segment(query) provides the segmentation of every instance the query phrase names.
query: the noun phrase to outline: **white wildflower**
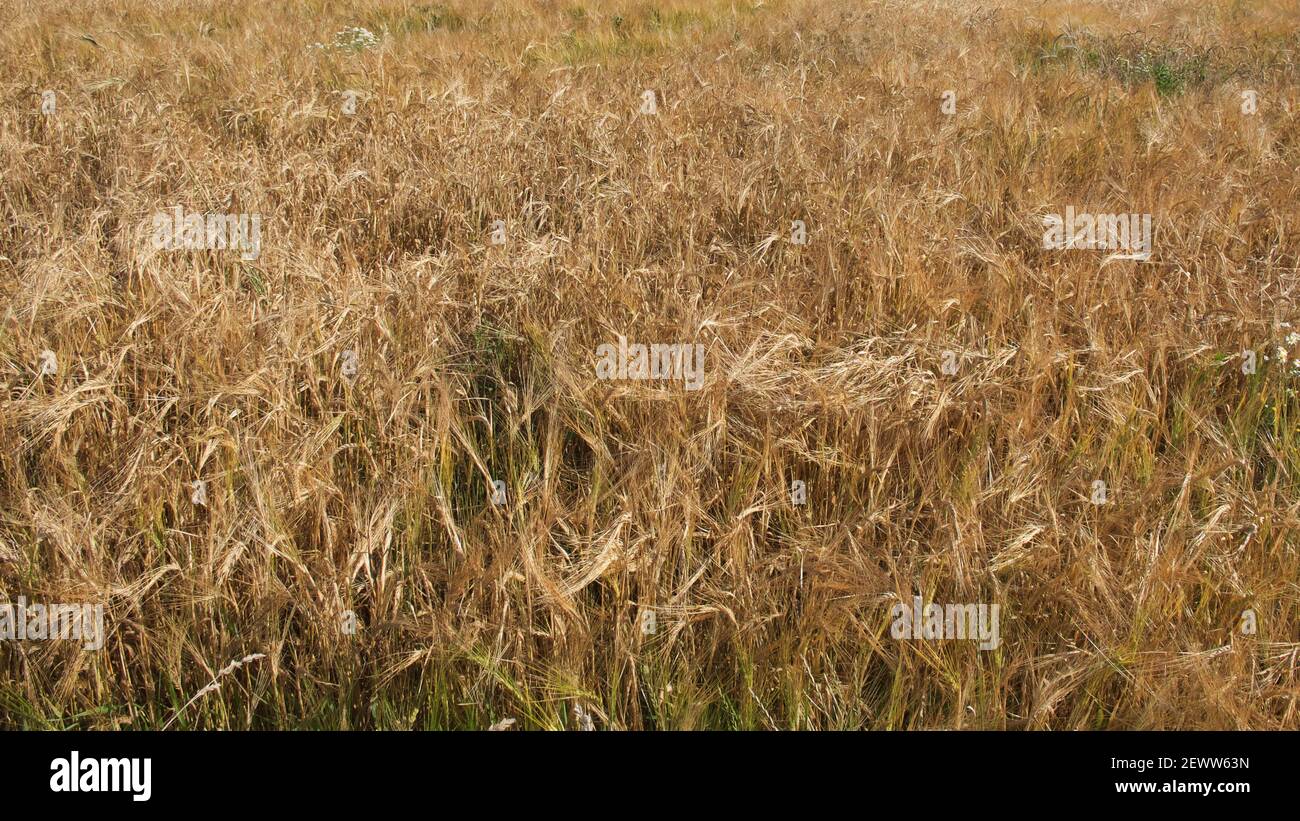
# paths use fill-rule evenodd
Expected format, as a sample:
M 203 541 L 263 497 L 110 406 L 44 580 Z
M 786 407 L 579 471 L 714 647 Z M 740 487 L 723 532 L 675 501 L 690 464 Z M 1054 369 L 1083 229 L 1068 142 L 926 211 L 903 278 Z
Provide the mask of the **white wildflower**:
M 307 51 L 343 50 L 356 52 L 370 49 L 376 47 L 380 43 L 380 38 L 372 32 L 362 27 L 348 27 L 336 33 L 329 44 L 318 42 L 307 45 Z
M 595 731 L 594 722 L 591 713 L 578 704 L 574 704 L 573 709 L 573 715 L 579 731 Z
M 373 33 L 363 27 L 350 27 L 342 30 L 335 35 L 333 42 L 334 48 L 355 51 L 360 51 L 372 48 L 379 44 L 379 38 Z
M 359 359 L 357 353 L 350 349 L 343 352 L 341 359 L 340 370 L 342 376 L 350 383 L 356 380 L 359 372 Z

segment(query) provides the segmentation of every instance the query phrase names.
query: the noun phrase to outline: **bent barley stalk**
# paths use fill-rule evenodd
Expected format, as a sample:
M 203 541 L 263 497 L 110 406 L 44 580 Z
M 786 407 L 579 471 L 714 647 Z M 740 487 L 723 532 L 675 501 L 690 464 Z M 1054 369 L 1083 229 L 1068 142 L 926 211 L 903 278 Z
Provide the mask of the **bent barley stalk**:
M 208 693 L 219 690 L 221 686 L 220 681 L 223 677 L 235 671 L 244 665 L 265 657 L 265 655 L 260 653 L 246 656 L 241 659 L 233 661 L 219 671 L 208 684 L 201 689 L 187 702 L 178 709 L 162 728 L 167 729 L 188 707 Z

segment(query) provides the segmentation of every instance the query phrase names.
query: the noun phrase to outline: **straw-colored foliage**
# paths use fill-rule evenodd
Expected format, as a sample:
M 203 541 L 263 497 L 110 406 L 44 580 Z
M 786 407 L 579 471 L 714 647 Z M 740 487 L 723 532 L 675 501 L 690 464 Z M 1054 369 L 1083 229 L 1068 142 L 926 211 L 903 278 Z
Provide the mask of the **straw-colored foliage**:
M 0 724 L 19 727 L 158 728 L 546 728 L 1300 728 L 1300 558 L 1297 554 L 1300 348 L 1286 339 L 1300 324 L 1300 18 L 1295 1 L 1014 2 L 949 0 L 266 2 L 259 0 L 17 0 L 0 12 L 0 600 L 104 603 L 107 635 L 102 652 L 67 641 L 0 643 Z M 1153 215 L 1154 254 L 1145 262 L 1043 247 L 1044 217 L 1067 209 Z M 1000 605 L 1001 644 L 893 639 L 890 608 L 913 598 Z M 261 215 L 261 254 L 154 247 L 152 216 L 180 205 L 186 212 Z M 704 345 L 704 383 L 596 379 L 597 345 L 628 341 Z M 806 482 L 807 504 L 791 504 L 793 481 Z M 791 242 L 793 221 L 806 223 L 808 244 Z

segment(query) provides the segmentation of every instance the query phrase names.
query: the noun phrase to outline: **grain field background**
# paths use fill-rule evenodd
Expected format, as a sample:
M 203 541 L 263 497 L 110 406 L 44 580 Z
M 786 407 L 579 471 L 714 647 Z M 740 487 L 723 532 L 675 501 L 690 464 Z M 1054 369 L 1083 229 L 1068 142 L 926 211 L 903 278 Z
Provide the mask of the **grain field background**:
M 0 641 L 0 725 L 17 728 L 489 728 L 539 729 L 1300 728 L 1300 557 L 1297 553 L 1300 354 L 1300 9 L 1295 2 L 1196 0 L 1073 3 L 946 0 L 255 2 L 251 0 L 9 0 L 0 18 L 0 600 L 103 605 L 103 649 L 62 641 Z M 1044 246 L 1045 218 L 1067 210 L 1152 216 L 1150 258 Z M 895 606 L 914 601 L 998 605 L 997 644 L 894 637 Z M 599 346 L 625 342 L 701 345 L 702 380 L 599 378 Z M 156 215 L 256 214 L 257 252 L 159 247 Z

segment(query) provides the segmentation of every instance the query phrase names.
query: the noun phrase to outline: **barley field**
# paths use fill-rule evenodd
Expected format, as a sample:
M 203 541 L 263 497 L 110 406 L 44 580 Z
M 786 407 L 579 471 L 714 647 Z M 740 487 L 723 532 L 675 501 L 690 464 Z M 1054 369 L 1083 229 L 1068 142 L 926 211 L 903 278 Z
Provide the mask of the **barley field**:
M 46 636 L 0 613 L 0 727 L 34 729 L 1300 729 L 1300 3 L 1263 0 L 1016 2 L 1001 0 L 372 0 L 269 3 L 246 0 L 15 0 L 0 15 L 0 602 L 101 606 L 97 642 Z M 1053 247 L 1053 224 L 1072 239 L 1081 215 L 1132 232 L 1127 247 Z M 931 604 L 959 614 L 931 631 Z

